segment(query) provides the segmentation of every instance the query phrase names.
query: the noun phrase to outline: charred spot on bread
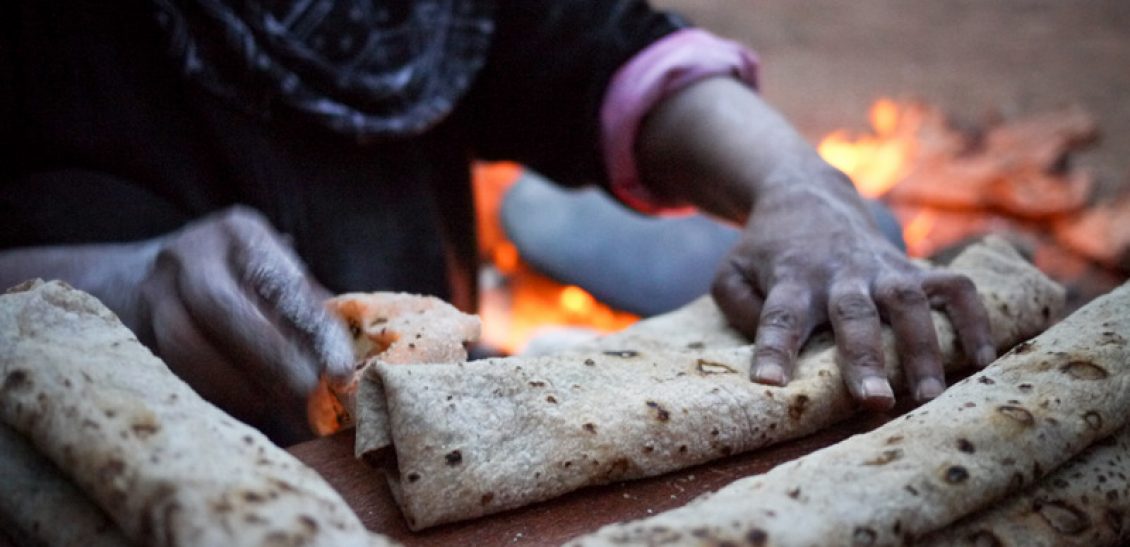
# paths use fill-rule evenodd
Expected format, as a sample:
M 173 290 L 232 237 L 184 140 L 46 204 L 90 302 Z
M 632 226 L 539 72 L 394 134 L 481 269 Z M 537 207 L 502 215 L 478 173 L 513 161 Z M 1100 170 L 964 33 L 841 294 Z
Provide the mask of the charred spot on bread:
M 1089 361 L 1079 360 L 1074 360 L 1062 366 L 1060 370 L 1073 378 L 1083 380 L 1099 380 L 1109 377 L 1108 371 L 1096 364 Z
M 1100 413 L 1094 411 L 1090 411 L 1084 414 L 1083 418 L 1085 422 L 1091 429 L 1098 430 L 1102 428 L 1103 423 L 1103 419 Z
M 1004 405 L 997 407 L 998 414 L 999 413 L 1025 426 L 1030 426 L 1034 424 L 1035 420 L 1030 411 L 1018 405 Z
M 1091 527 L 1090 519 L 1083 511 L 1063 501 L 1043 501 L 1037 500 L 1034 506 L 1036 512 L 1051 528 L 1064 535 L 1072 536 L 1080 534 Z
M 670 414 L 668 410 L 663 407 L 658 403 L 654 401 L 648 400 L 645 404 L 650 408 L 654 409 L 656 412 L 655 416 L 658 421 L 665 422 L 669 420 Z
M 958 465 L 954 465 L 947 468 L 944 474 L 944 479 L 947 483 L 954 484 L 959 484 L 965 482 L 970 476 L 968 471 L 965 467 Z
M 638 356 L 641 354 L 637 351 L 633 350 L 610 350 L 602 352 L 602 354 L 610 356 L 624 358 L 629 358 Z

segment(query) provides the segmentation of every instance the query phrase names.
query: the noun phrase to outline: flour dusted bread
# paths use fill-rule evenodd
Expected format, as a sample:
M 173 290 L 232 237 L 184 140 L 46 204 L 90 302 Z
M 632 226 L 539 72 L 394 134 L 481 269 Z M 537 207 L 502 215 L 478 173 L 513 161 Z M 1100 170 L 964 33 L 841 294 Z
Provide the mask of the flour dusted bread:
M 155 357 L 95 298 L 57 282 L 32 282 L 14 288 L 0 298 L 0 419 L 27 439 L 112 519 L 125 537 L 139 545 L 367 545 L 387 543 L 368 532 L 336 492 L 313 471 L 257 433 L 203 400 Z
M 752 383 L 748 378 L 753 347 L 730 328 L 709 298 L 667 315 L 652 319 L 579 350 L 555 356 L 509 358 L 441 365 L 378 365 L 367 369 L 360 392 L 378 394 L 376 405 L 361 404 L 361 411 L 381 415 L 396 453 L 389 481 L 410 526 L 417 529 L 455 520 L 471 518 L 544 500 L 590 485 L 656 475 L 805 435 L 851 416 L 856 407 L 841 378 L 830 336 L 813 341 L 802 353 L 793 382 L 783 389 Z M 1005 348 L 1044 329 L 1062 306 L 1062 291 L 1003 244 L 976 245 L 952 265 L 975 280 L 988 306 L 998 347 Z M 946 364 L 951 369 L 965 364 L 948 321 L 938 314 L 935 322 Z M 889 332 L 884 341 L 889 372 L 896 384 L 901 375 Z
M 19 545 L 48 545 L 54 547 L 117 547 L 131 545 L 107 514 L 85 496 L 62 471 L 44 458 L 18 433 L 0 421 L 0 529 Z
M 1124 545 L 1130 540 L 1130 427 L 1123 427 L 1119 432 L 1090 446 L 1083 452 L 1032 486 L 967 517 L 948 527 L 921 540 L 917 544 L 927 547 L 993 545 L 1003 547 L 1094 547 Z
M 649 545 L 671 540 L 693 544 L 731 542 L 771 546 L 844 545 L 900 545 L 909 543 L 1040 479 L 1092 443 L 1113 433 L 1127 423 L 1130 395 L 1130 285 L 1099 298 L 1038 337 L 1018 345 L 990 367 L 962 381 L 931 402 L 879 428 L 779 466 L 765 474 L 742 479 L 685 506 L 645 520 L 610 526 L 574 542 L 578 545 Z

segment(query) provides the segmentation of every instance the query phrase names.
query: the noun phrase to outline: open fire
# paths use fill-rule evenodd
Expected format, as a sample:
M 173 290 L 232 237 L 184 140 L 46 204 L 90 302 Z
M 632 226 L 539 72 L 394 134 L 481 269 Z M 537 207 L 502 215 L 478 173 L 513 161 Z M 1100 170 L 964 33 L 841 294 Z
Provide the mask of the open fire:
M 857 135 L 838 130 L 824 138 L 817 148 L 826 160 L 849 175 L 862 195 L 885 202 L 900 220 L 911 256 L 930 257 L 975 236 L 991 233 L 1003 234 L 1031 254 L 1035 263 L 1049 275 L 1067 286 L 1076 306 L 1114 287 L 1130 274 L 1130 194 L 1092 205 L 1094 185 L 1090 173 L 1070 167 L 1070 154 L 1096 141 L 1097 127 L 1091 116 L 1077 107 L 1035 115 L 970 131 L 955 130 L 941 111 L 922 104 L 880 99 L 870 108 L 870 132 Z M 518 353 L 542 327 L 569 326 L 604 332 L 622 329 L 639 319 L 635 316 L 608 308 L 579 287 L 561 285 L 524 265 L 516 248 L 506 237 L 497 218 L 502 195 L 521 176 L 521 167 L 507 162 L 476 165 L 474 175 L 480 249 L 488 266 L 484 269 L 481 308 L 484 342 L 507 353 Z

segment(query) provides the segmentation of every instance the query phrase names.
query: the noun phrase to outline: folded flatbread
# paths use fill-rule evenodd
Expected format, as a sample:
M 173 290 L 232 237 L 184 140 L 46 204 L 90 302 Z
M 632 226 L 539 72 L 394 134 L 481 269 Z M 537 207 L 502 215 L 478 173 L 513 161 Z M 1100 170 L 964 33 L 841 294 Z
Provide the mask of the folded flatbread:
M 906 545 L 1037 481 L 1091 444 L 1123 427 L 1130 415 L 1130 288 L 1129 284 L 1089 304 L 1037 338 L 1022 343 L 985 370 L 966 378 L 931 402 L 879 428 L 779 466 L 762 475 L 745 478 L 679 508 L 647 519 L 609 526 L 576 541 L 575 545 L 647 545 L 670 541 L 717 544 L 725 542 L 772 546 L 845 545 Z
M 975 547 L 985 545 L 1005 547 L 1093 547 L 1123 545 L 1130 540 L 1130 427 L 1123 427 L 1120 431 L 1106 439 L 1099 441 L 1034 485 L 921 540 L 916 544 L 926 547 L 961 546 Z
M 0 518 L 0 528 L 20 545 L 37 545 L 87 547 L 117 547 L 131 545 L 112 520 L 68 479 L 67 475 L 40 455 L 20 434 L 0 422 Z
M 0 297 L 0 419 L 29 441 L 115 522 L 124 536 L 140 545 L 386 545 L 384 539 L 368 533 L 344 501 L 318 474 L 268 441 L 266 437 L 204 401 L 136 340 L 135 336 L 95 298 L 57 282 L 35 282 L 21 284 Z
M 656 475 L 805 435 L 849 417 L 857 409 L 841 378 L 830 336 L 811 341 L 801 356 L 794 379 L 786 388 L 768 387 L 748 380 L 753 346 L 730 328 L 710 299 L 703 299 L 671 314 L 649 320 L 576 353 L 548 357 L 499 359 L 442 365 L 377 365 L 367 369 L 359 393 L 374 404 L 363 403 L 358 412 L 374 414 L 388 433 L 375 441 L 357 437 L 360 457 L 390 438 L 395 450 L 389 482 L 410 526 L 416 529 L 456 520 L 471 518 L 548 499 L 585 486 Z M 995 343 L 1003 349 L 1043 330 L 1062 307 L 1063 290 L 1021 259 L 1006 243 L 997 242 L 972 247 L 951 266 L 974 279 L 990 312 Z M 966 364 L 947 319 L 937 313 L 935 323 L 947 368 Z M 889 332 L 884 339 L 888 372 L 896 384 L 901 375 Z
M 319 434 L 326 435 L 356 424 L 357 389 L 361 371 L 372 359 L 390 364 L 459 362 L 467 359 L 467 347 L 480 339 L 481 323 L 477 316 L 466 314 L 437 297 L 397 292 L 375 292 L 371 293 L 347 293 L 328 299 L 326 307 L 345 322 L 351 336 L 357 371 L 350 380 L 340 385 L 332 385 L 324 378 L 309 399 L 308 414 L 312 428 Z M 384 431 L 372 418 L 365 422 L 365 427 L 376 431 L 360 436 L 368 439 Z

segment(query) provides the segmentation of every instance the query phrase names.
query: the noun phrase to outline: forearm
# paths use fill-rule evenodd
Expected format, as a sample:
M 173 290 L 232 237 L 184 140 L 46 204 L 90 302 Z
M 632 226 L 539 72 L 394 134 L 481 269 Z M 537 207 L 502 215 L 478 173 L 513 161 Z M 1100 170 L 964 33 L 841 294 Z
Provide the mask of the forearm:
M 795 129 L 755 93 L 741 83 L 727 77 L 714 77 L 694 84 L 663 101 L 643 120 L 638 137 L 636 155 L 643 183 L 660 199 L 668 201 L 687 201 L 710 213 L 742 224 L 759 199 L 786 189 L 807 188 L 822 196 L 844 202 L 853 209 L 861 206 L 860 199 L 848 181 L 826 163 Z
M 159 240 L 154 239 L 135 243 L 78 245 L 20 248 L 0 251 L 0 288 L 7 288 L 29 279 L 37 278 L 62 280 L 73 286 L 96 296 L 108 307 L 113 310 L 126 325 L 135 330 L 138 325 L 137 286 L 150 270 L 159 247 Z

